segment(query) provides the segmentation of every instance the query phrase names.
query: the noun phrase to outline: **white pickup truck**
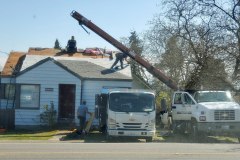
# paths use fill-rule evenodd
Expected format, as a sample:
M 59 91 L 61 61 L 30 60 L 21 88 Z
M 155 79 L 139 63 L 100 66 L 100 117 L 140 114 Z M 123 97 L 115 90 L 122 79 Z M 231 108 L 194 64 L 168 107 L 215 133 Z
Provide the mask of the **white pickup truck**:
M 198 91 L 191 95 L 187 92 L 178 91 L 174 93 L 172 101 L 172 111 L 173 131 L 179 131 L 191 133 L 195 138 L 199 138 L 199 133 L 203 134 L 220 135 L 232 135 L 238 137 L 239 142 L 240 140 L 240 105 L 233 101 L 231 94 L 227 91 Z

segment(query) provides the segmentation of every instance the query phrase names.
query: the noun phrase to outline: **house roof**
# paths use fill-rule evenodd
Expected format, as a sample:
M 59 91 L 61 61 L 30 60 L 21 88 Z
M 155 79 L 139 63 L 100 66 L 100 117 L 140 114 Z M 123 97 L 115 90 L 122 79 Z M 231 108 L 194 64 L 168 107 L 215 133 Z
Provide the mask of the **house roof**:
M 20 70 L 22 63 L 25 57 L 25 53 L 23 52 L 11 52 L 9 55 L 9 56 L 3 68 L 1 75 L 4 76 L 10 76 L 14 74 L 14 71 L 16 71 L 16 72 Z
M 132 78 L 119 72 L 109 72 L 109 74 L 106 74 L 103 72 L 109 70 L 99 65 L 97 65 L 91 62 L 86 61 L 68 60 L 58 60 L 58 62 L 68 69 L 81 77 L 85 79 L 89 79 L 108 80 L 132 80 Z
M 20 75 L 44 63 L 49 60 L 53 61 L 53 62 L 69 72 L 82 79 L 87 79 L 108 80 L 123 80 L 132 81 L 131 71 L 129 66 L 123 69 L 116 72 L 108 72 L 111 65 L 112 65 L 113 61 L 109 61 L 109 59 L 107 58 L 85 58 L 63 57 L 53 57 L 34 55 L 26 55 L 24 62 L 22 66 L 21 71 L 18 75 Z
M 20 52 L 11 52 L 3 70 L 2 75 L 6 75 L 9 76 L 13 75 L 13 67 L 16 71 L 20 71 L 19 75 L 20 75 L 45 62 L 51 60 L 58 65 L 80 78 L 90 79 L 107 80 L 132 80 L 131 70 L 129 66 L 121 70 L 114 72 L 109 72 L 108 68 L 110 68 L 115 59 L 109 60 L 108 56 L 94 56 L 84 55 L 78 52 L 71 55 L 67 53 L 55 49 L 49 48 L 29 48 L 28 53 Z

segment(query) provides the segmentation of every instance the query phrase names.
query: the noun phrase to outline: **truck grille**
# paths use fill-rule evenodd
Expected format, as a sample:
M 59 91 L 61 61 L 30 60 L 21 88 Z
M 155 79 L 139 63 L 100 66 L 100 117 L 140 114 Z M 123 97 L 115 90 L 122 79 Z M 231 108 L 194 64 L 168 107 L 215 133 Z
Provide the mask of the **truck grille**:
M 214 113 L 214 119 L 217 120 L 235 120 L 235 111 L 233 110 L 215 110 Z
M 122 123 L 122 127 L 118 126 L 120 127 L 117 129 L 122 130 L 120 129 L 127 130 L 137 130 L 142 129 L 142 123 Z

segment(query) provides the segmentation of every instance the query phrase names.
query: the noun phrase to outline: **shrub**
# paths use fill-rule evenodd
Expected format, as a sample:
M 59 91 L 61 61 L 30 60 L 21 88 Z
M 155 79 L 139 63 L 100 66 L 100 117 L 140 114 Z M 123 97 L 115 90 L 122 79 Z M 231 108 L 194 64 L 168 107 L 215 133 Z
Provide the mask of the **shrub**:
M 52 101 L 50 104 L 50 108 L 48 104 L 47 104 L 43 106 L 44 110 L 44 112 L 40 114 L 40 121 L 42 122 L 49 127 L 52 128 L 56 125 L 57 119 L 56 121 L 57 112 L 54 108 L 54 105 Z

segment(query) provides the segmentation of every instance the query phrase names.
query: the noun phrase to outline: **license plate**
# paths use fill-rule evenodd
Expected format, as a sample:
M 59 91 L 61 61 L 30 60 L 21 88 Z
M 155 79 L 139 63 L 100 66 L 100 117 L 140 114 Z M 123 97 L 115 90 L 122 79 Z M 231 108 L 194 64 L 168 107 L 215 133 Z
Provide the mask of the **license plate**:
M 230 127 L 228 125 L 224 125 L 223 127 L 222 125 L 222 129 L 227 130 L 229 130 Z

